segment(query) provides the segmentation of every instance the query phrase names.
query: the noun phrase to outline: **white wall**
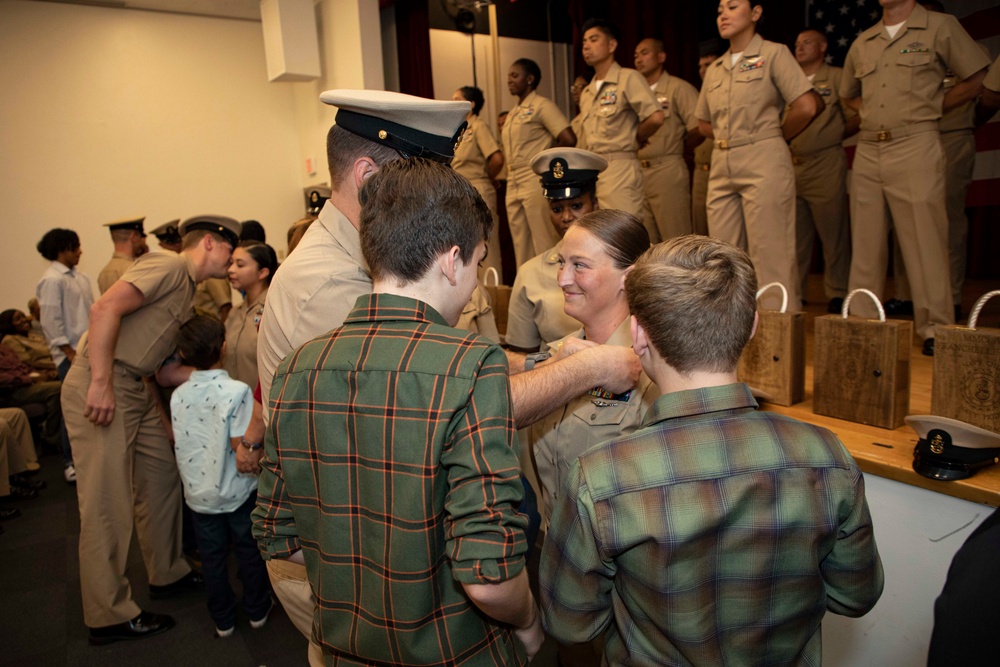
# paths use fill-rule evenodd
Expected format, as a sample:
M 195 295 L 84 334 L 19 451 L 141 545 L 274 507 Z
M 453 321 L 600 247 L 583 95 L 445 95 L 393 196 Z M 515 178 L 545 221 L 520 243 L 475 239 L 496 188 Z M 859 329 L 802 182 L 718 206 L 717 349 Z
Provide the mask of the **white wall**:
M 537 93 L 556 102 L 567 116 L 571 119 L 569 67 L 570 46 L 565 44 L 551 44 L 529 40 L 501 37 L 499 41 L 500 62 L 499 73 L 499 101 L 495 93 L 495 72 L 489 36 L 476 34 L 474 41 L 476 50 L 476 72 L 479 88 L 483 90 L 486 102 L 480 117 L 497 136 L 496 117 L 500 110 L 509 109 L 516 104 L 516 98 L 508 93 L 506 81 L 509 67 L 518 58 L 530 58 L 538 64 L 542 72 L 542 81 Z M 473 85 L 471 37 L 456 31 L 430 30 L 430 39 L 435 99 L 451 99 L 455 90 L 465 85 Z
M 823 622 L 823 664 L 834 667 L 894 667 L 926 664 L 933 622 L 933 604 L 943 587 L 953 556 L 977 526 L 993 512 L 993 508 L 973 503 L 865 473 L 866 495 L 872 515 L 875 536 L 885 572 L 885 586 L 883 594 L 873 610 L 857 620 L 828 613 Z
M 147 229 L 172 219 L 207 212 L 261 220 L 277 247 L 283 248 L 285 229 L 303 213 L 302 187 L 313 181 L 304 174 L 293 84 L 267 82 L 261 25 L 254 22 L 48 3 L 0 1 L 0 91 L 0 224 L 3 230 L 0 245 L 1 308 L 24 306 L 46 264 L 34 247 L 45 230 L 56 226 L 74 228 L 81 237 L 84 253 L 80 268 L 94 280 L 112 252 L 104 222 L 130 215 L 147 215 Z M 319 181 L 328 180 L 323 156 Z

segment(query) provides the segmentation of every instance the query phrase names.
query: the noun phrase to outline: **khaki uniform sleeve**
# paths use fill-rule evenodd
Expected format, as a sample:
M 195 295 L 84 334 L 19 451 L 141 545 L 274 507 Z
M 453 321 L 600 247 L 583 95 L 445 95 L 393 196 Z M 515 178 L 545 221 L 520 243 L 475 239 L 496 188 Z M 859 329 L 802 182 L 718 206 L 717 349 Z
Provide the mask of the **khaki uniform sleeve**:
M 772 80 L 787 104 L 791 104 L 802 95 L 812 90 L 813 86 L 786 46 L 782 45 L 775 45 L 771 72 Z
M 628 104 L 634 111 L 642 123 L 654 113 L 662 110 L 645 79 L 636 71 L 622 68 L 621 73 L 621 79 L 618 85 L 619 90 L 624 90 Z
M 693 130 L 698 128 L 699 122 L 696 110 L 699 98 L 698 92 L 691 84 L 686 81 L 678 79 L 678 83 L 674 100 L 674 109 L 682 121 L 685 128 L 689 130 Z
M 1000 57 L 998 57 L 991 66 L 987 75 L 984 81 L 984 87 L 995 92 L 1000 92 Z
M 185 262 L 178 257 L 161 253 L 150 253 L 135 261 L 121 278 L 135 287 L 143 294 L 145 303 L 150 303 L 173 291 L 181 288 L 186 282 L 188 278 Z
M 218 306 L 222 306 L 231 303 L 231 289 L 228 280 L 221 278 L 210 278 L 205 281 L 206 288 L 214 303 Z
M 721 74 L 717 71 L 721 69 L 713 64 L 709 66 L 699 94 L 695 110 L 695 116 L 701 121 L 711 122 L 711 112 L 708 101 L 707 93 L 715 78 Z
M 845 60 L 841 77 L 840 85 L 838 89 L 838 93 L 841 99 L 853 99 L 861 96 L 861 83 L 856 74 L 859 54 L 857 39 L 852 45 Z
M 489 128 L 484 123 L 480 122 L 476 129 L 475 138 L 480 151 L 487 162 L 490 156 L 501 149 Z
M 957 75 L 959 79 L 963 80 L 990 66 L 988 58 L 979 46 L 969 35 L 954 16 L 948 15 L 942 15 L 945 20 L 940 32 L 939 52 L 947 67 Z
M 561 111 L 552 101 L 542 98 L 543 102 L 540 100 L 536 113 L 538 120 L 555 139 L 565 129 L 570 126 L 569 122 Z

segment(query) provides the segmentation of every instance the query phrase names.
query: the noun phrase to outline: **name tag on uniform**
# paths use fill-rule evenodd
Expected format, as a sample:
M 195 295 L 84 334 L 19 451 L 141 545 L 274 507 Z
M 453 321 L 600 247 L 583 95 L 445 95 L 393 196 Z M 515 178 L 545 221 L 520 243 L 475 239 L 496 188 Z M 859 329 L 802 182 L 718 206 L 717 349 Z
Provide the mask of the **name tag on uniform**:
M 741 62 L 738 69 L 739 72 L 748 72 L 763 68 L 767 59 L 759 56 L 754 57 L 748 58 Z
M 922 43 L 918 41 L 908 44 L 905 48 L 901 49 L 900 53 L 906 54 L 907 53 L 927 53 L 931 50 Z
M 617 104 L 617 96 L 616 87 L 605 85 L 602 89 L 599 98 L 599 102 L 600 106 L 611 106 Z
M 669 110 L 670 104 L 669 98 L 664 95 L 657 95 L 656 98 L 662 109 L 665 111 Z

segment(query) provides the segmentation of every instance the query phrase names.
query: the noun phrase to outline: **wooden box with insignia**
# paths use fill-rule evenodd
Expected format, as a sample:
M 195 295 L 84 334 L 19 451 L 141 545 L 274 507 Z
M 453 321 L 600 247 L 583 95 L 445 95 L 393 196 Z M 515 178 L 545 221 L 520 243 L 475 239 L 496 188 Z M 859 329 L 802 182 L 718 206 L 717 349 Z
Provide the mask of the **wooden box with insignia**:
M 910 386 L 910 357 L 914 324 L 910 321 L 885 320 L 884 312 L 877 298 L 868 290 L 856 290 L 845 299 L 842 314 L 817 317 L 815 321 L 814 354 L 814 413 L 894 430 L 902 425 L 909 410 Z M 874 320 L 846 317 L 852 296 L 859 292 L 869 295 L 877 304 L 880 319 Z
M 758 325 L 754 336 L 743 351 L 739 362 L 738 373 L 739 380 L 748 384 L 757 396 L 777 405 L 791 406 L 804 400 L 805 370 L 805 321 L 803 313 L 787 313 L 787 291 L 778 283 L 771 283 L 758 290 L 757 297 L 773 286 L 781 288 L 784 293 L 781 311 L 758 310 Z
M 970 315 L 968 327 L 956 326 L 938 326 L 935 331 L 935 350 L 931 410 L 934 415 L 955 419 L 1000 434 L 1000 329 L 976 328 L 979 314 L 987 299 L 1000 294 L 998 290 L 985 295 L 977 301 Z

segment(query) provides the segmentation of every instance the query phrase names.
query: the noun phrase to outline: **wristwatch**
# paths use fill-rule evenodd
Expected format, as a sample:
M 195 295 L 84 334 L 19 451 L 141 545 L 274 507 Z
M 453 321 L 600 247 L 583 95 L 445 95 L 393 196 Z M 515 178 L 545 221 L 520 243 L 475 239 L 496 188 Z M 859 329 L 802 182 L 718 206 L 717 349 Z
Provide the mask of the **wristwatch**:
M 547 352 L 539 352 L 526 355 L 524 365 L 524 371 L 532 370 L 538 362 L 545 361 L 551 357 L 551 353 Z
M 262 442 L 251 443 L 246 441 L 245 439 L 241 437 L 241 445 L 253 451 L 258 450 L 262 448 L 263 444 Z

